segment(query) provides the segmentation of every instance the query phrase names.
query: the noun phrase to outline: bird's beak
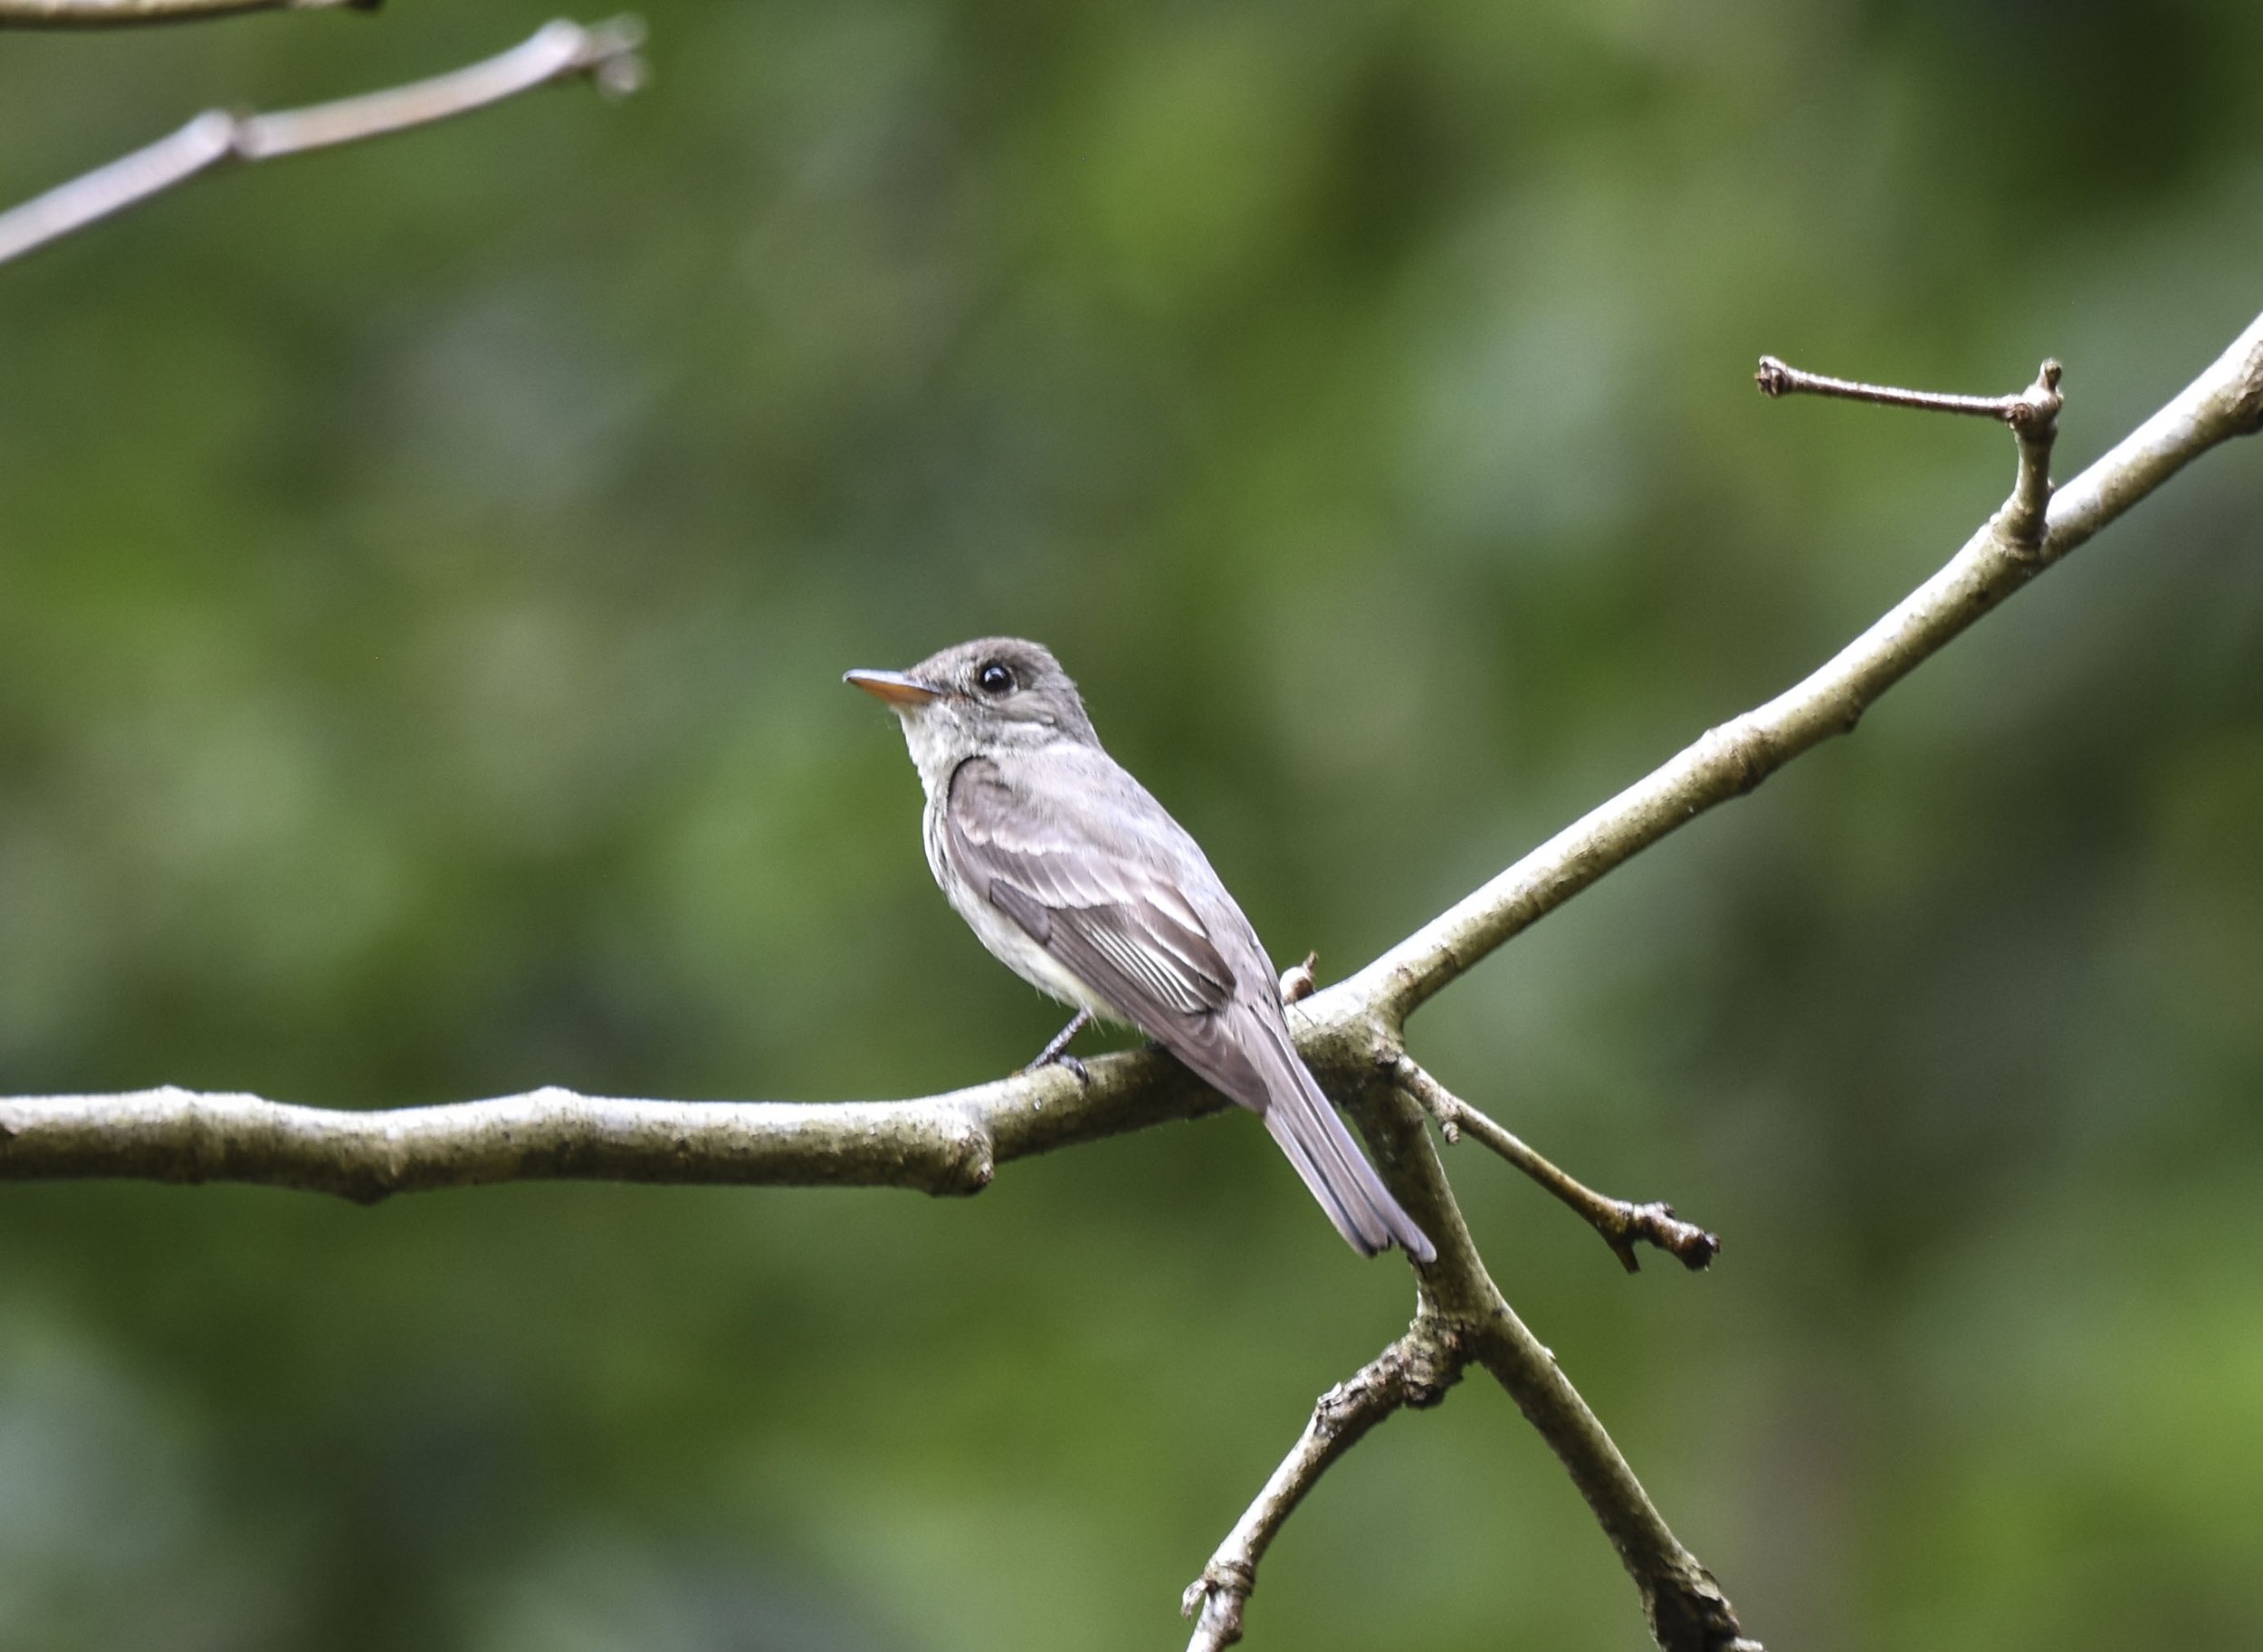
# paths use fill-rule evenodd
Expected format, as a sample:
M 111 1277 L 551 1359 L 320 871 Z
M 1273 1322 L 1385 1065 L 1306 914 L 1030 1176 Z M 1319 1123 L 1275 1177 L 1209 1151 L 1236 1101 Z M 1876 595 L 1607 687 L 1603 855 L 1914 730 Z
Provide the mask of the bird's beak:
M 896 707 L 902 708 L 926 704 L 940 697 L 939 691 L 904 673 L 892 671 L 858 669 L 846 672 L 842 680 Z

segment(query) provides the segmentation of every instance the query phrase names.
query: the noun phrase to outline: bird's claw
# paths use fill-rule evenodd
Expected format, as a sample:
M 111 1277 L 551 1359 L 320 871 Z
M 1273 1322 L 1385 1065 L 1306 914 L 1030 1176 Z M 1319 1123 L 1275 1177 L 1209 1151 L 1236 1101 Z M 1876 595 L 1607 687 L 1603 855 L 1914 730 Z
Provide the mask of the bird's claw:
M 1036 1074 L 1050 1066 L 1059 1066 L 1070 1074 L 1081 1088 L 1090 1088 L 1091 1076 L 1085 1064 L 1078 1057 L 1065 1052 L 1055 1052 L 1042 1056 L 1017 1071 L 1014 1076 L 1020 1077 Z

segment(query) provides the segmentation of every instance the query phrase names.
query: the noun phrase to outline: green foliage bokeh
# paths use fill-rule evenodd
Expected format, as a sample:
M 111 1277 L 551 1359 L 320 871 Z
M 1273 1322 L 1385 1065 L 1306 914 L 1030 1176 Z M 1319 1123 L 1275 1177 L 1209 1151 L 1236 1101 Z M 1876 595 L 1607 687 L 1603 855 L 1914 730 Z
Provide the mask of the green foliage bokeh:
M 1345 971 L 1698 733 L 1804 673 L 1933 568 L 2002 496 L 2010 444 L 1978 425 L 1754 396 L 1753 357 L 1946 388 L 2010 390 L 2064 358 L 2063 472 L 2086 463 L 2208 361 L 2263 302 L 2263 14 L 2249 1 L 1552 5 L 654 5 L 651 87 L 615 108 L 568 88 L 390 142 L 213 177 L 0 272 L 0 1094 L 190 1084 L 348 1106 L 440 1102 L 533 1085 L 691 1097 L 912 1095 L 1023 1061 L 1058 1017 L 974 945 L 928 883 L 897 734 L 836 676 L 989 630 L 1041 636 L 1077 672 L 1110 744 L 1200 836 L 1276 951 Z M 1727 1240 L 1714 1274 L 1625 1276 L 1592 1235 L 1471 1147 L 1448 1159 L 1495 1272 L 1764 1640 L 1805 1650 L 2246 1647 L 2263 1608 L 2263 1312 L 2245 1225 L 2263 1189 L 2263 454 L 2217 454 L 1915 676 L 1843 740 L 1638 860 L 1457 985 L 1413 1029 L 1443 1079 L 1605 1189 L 1671 1200 Z M 0 1185 L 0 1647 L 893 1652 L 1175 1645 L 1174 1601 L 1324 1389 L 1393 1335 L 1411 1306 L 1404 1271 L 1349 1256 L 1249 1120 L 1232 1116 L 1010 1168 L 982 1198 L 533 1186 L 349 1207 L 255 1189 Z M 1392 1422 L 1331 1475 L 1267 1562 L 1252 1647 L 1641 1646 L 1634 1599 L 1579 1500 L 1500 1393 L 1475 1380 L 1438 1411 Z M 282 107 L 430 72 L 508 44 L 542 12 L 400 0 L 385 10 L 98 37 L 0 36 L 0 202 L 25 196 L 215 106 Z

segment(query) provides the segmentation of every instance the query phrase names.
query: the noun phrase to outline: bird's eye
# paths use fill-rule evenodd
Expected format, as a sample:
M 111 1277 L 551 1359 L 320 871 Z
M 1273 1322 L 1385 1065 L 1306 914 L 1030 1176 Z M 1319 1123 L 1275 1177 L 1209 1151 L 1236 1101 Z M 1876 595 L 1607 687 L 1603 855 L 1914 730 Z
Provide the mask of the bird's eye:
M 1016 685 L 1015 674 L 1009 667 L 998 661 L 989 661 L 979 667 L 976 675 L 976 684 L 986 695 L 1001 696 L 1012 691 Z

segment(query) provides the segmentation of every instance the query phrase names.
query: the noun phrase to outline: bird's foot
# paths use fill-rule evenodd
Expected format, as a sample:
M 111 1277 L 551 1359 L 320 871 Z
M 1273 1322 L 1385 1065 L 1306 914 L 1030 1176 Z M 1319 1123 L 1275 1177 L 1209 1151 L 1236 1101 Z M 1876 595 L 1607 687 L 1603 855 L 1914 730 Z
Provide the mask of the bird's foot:
M 1090 1010 L 1080 1010 L 1030 1063 L 1017 1072 L 1016 1077 L 1036 1072 L 1048 1065 L 1061 1065 L 1074 1076 L 1081 1088 L 1090 1087 L 1090 1074 L 1084 1063 L 1078 1058 L 1066 1053 L 1068 1043 L 1093 1019 Z
M 1014 1073 L 1013 1076 L 1019 1077 L 1041 1072 L 1047 1066 L 1058 1066 L 1071 1074 L 1076 1081 L 1080 1088 L 1089 1088 L 1091 1077 L 1088 1068 L 1080 1058 L 1063 1051 L 1041 1056 Z

